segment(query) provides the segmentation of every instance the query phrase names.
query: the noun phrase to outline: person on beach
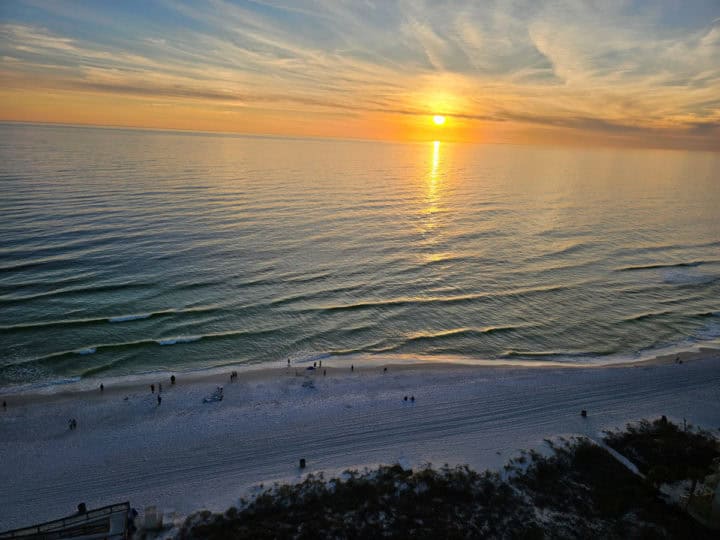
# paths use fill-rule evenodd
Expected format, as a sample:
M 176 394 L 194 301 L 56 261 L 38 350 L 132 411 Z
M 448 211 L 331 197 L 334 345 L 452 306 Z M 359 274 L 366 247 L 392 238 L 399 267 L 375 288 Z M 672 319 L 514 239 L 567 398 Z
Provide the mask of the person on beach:
M 319 367 L 322 368 L 322 360 L 320 360 L 319 363 Z
M 104 385 L 102 382 L 100 385 L 100 391 L 103 392 L 104 392 Z
M 408 401 L 408 396 L 406 396 L 408 395 L 404 396 L 403 400 L 406 402 Z
M 316 368 L 317 366 L 317 362 L 314 362 L 313 364 L 313 368 Z
M 410 401 L 414 403 L 415 401 L 414 394 L 412 397 L 411 395 Z
M 150 384 L 151 393 L 154 393 L 155 389 L 155 388 L 154 384 Z
M 159 395 L 162 391 L 162 385 L 160 382 L 158 385 L 158 393 Z
M 354 372 L 354 365 L 355 364 L 351 365 L 351 372 Z
M 6 410 L 7 408 L 7 403 L 4 399 L 3 401 L 3 409 Z
M 174 385 L 176 381 L 176 379 L 175 375 L 171 375 L 170 379 L 171 383 L 171 385 Z
M 162 401 L 162 397 L 161 397 L 160 393 L 158 393 L 157 398 L 157 405 L 160 406 Z
M 290 366 L 290 359 L 287 359 L 287 364 L 289 368 Z
M 326 376 L 326 369 L 324 369 L 323 372 L 323 376 Z
M 384 366 L 383 373 L 387 373 L 388 370 L 386 366 L 385 368 Z

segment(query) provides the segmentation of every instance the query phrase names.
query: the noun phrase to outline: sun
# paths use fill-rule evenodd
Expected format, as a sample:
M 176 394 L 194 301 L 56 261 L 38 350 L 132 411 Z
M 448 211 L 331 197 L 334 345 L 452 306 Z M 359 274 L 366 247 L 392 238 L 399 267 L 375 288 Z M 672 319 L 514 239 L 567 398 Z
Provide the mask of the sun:
M 435 115 L 433 118 L 433 122 L 437 125 L 439 126 L 445 124 L 446 120 L 445 116 L 439 115 Z

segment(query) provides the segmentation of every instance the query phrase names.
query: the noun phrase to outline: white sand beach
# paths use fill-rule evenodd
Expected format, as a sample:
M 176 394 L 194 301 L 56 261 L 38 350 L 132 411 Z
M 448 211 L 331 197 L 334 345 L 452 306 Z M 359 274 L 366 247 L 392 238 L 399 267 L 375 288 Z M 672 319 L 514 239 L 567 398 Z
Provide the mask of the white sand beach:
M 628 421 L 663 415 L 682 424 L 683 419 L 717 433 L 720 426 L 720 350 L 705 349 L 680 355 L 684 362 L 676 364 L 674 355 L 646 362 L 605 367 L 523 367 L 417 363 L 400 365 L 358 365 L 351 373 L 348 361 L 323 360 L 323 370 L 306 371 L 307 364 L 240 373 L 238 381 L 230 384 L 228 374 L 179 375 L 175 386 L 164 375 L 127 383 L 105 382 L 105 391 L 67 388 L 60 393 L 7 394 L 8 410 L 0 412 L 0 531 L 70 514 L 81 501 L 91 508 L 123 500 L 140 510 L 149 505 L 184 514 L 203 508 L 223 510 L 262 483 L 299 480 L 309 472 L 337 473 L 343 470 L 396 462 L 410 466 L 425 464 L 467 464 L 476 469 L 499 468 L 522 449 L 543 447 L 543 438 L 576 435 L 599 437 L 603 430 L 621 427 Z M 218 385 L 224 386 L 224 400 L 213 403 L 201 402 Z M 162 403 L 159 407 L 148 383 L 163 383 Z M 78 429 L 68 430 L 68 418 L 77 418 Z M 303 472 L 298 469 L 298 459 L 306 458 L 308 466 Z M 588 418 L 580 417 L 580 409 L 588 410 Z M 415 396 L 415 402 L 404 401 L 404 396 Z

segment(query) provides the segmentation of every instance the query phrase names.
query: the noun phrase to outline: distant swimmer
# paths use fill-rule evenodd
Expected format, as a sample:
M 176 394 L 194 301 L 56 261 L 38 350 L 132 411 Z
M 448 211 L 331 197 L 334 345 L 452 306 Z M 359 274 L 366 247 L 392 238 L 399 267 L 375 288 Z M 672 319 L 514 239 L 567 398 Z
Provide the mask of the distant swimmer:
M 103 392 L 104 390 L 104 385 L 102 382 L 100 385 L 100 391 Z
M 158 392 L 157 399 L 157 404 L 159 407 L 162 401 L 162 398 L 160 394 Z
M 176 381 L 176 379 L 175 375 L 171 375 L 170 379 L 171 383 L 171 385 L 174 385 Z
M 155 392 L 155 388 L 154 384 L 150 384 L 151 393 L 154 393 Z
M 408 396 L 406 395 L 403 400 L 406 402 L 408 401 Z

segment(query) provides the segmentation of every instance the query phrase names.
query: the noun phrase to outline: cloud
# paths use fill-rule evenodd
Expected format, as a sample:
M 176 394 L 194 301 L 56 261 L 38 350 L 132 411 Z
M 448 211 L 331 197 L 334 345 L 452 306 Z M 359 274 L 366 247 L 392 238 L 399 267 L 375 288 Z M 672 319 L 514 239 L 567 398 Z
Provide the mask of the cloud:
M 676 137 L 680 133 L 697 138 L 716 137 L 720 106 L 720 7 L 715 3 L 702 4 L 706 16 L 683 17 L 670 0 L 650 6 L 630 1 L 580 3 L 566 0 L 543 3 L 526 0 L 475 2 L 456 0 L 342 2 L 334 0 L 257 0 L 234 3 L 216 0 L 206 3 L 161 1 L 151 5 L 155 17 L 151 22 L 129 11 L 117 15 L 138 24 L 113 25 L 116 17 L 98 3 L 80 11 L 72 3 L 31 1 L 36 11 L 48 14 L 36 20 L 8 16 L 0 28 L 0 76 L 6 86 L 135 96 L 155 103 L 188 101 L 277 110 L 303 108 L 310 113 L 374 113 L 404 117 L 425 115 L 436 110 L 467 122 L 526 124 L 612 135 Z

